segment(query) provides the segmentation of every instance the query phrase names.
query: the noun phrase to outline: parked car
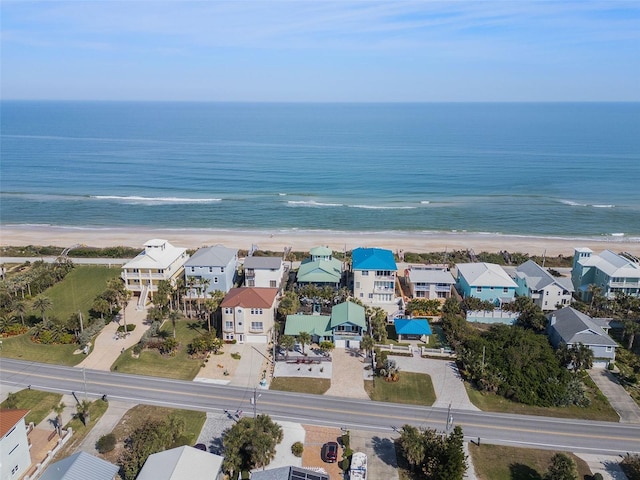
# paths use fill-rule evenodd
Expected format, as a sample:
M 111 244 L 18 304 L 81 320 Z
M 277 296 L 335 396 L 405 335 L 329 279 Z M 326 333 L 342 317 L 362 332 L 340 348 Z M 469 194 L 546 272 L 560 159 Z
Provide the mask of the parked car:
M 330 463 L 336 462 L 338 454 L 338 444 L 335 442 L 328 442 L 323 445 L 321 453 L 322 458 L 325 462 Z

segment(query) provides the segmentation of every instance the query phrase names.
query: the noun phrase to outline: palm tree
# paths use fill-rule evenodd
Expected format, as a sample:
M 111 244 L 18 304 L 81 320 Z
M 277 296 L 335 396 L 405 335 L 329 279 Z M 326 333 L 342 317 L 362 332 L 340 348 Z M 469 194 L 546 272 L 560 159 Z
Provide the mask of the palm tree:
M 16 317 L 9 313 L 8 314 L 4 314 L 0 315 L 0 332 L 3 332 L 8 328 L 17 323 L 17 321 Z
M 189 296 L 190 310 L 189 318 L 193 317 L 192 316 L 191 314 L 193 310 L 193 303 L 192 305 L 193 300 L 192 298 L 194 286 L 196 285 L 197 281 L 196 282 L 196 277 L 190 275 L 187 279 L 187 283 Z
M 581 370 L 585 370 L 591 368 L 593 364 L 594 355 L 592 350 L 587 346 L 581 343 L 576 344 L 571 347 L 572 354 L 572 361 L 573 365 L 574 373 L 576 373 Z
M 88 423 L 90 423 L 90 412 L 91 402 L 85 399 L 77 404 L 77 411 L 80 418 L 84 426 L 87 426 Z
M 206 301 L 208 297 L 208 295 L 207 291 L 211 283 L 211 279 L 207 278 L 202 278 L 200 282 L 201 291 L 202 295 L 202 301 Z
M 401 447 L 405 457 L 410 465 L 412 470 L 423 462 L 426 452 L 426 446 L 421 432 L 415 427 L 407 424 L 403 426 L 398 441 Z
M 623 333 L 626 338 L 628 335 L 628 342 L 627 349 L 631 351 L 635 340 L 635 336 L 640 332 L 640 324 L 638 321 L 631 319 L 624 319 L 623 324 L 624 328 Z
M 373 338 L 369 335 L 364 335 L 361 341 L 360 342 L 360 348 L 365 351 L 367 356 L 369 356 L 371 351 L 374 347 L 375 346 L 375 342 Z
M 208 331 L 211 332 L 211 315 L 216 312 L 220 304 L 224 298 L 225 293 L 219 290 L 216 290 L 211 297 L 205 300 L 205 308 L 207 317 Z
M 169 308 L 172 309 L 173 308 L 172 301 L 172 296 L 173 288 L 171 284 L 168 280 L 160 280 L 157 286 L 157 290 L 153 298 L 153 301 L 155 305 L 163 309 L 169 304 Z
M 180 318 L 180 314 L 177 310 L 172 310 L 169 314 L 168 319 L 172 322 L 173 330 L 173 337 L 175 340 L 176 336 L 176 323 Z
M 46 325 L 46 318 L 45 313 L 53 307 L 53 303 L 48 297 L 44 296 L 38 296 L 33 303 L 33 308 L 40 312 L 42 318 L 42 322 Z
M 124 327 L 124 332 L 126 336 L 128 332 L 126 320 L 126 308 L 128 304 L 131 297 L 131 291 L 124 289 L 120 293 L 119 298 L 119 302 L 122 307 L 122 315 Z
M 279 343 L 282 348 L 284 348 L 287 352 L 291 350 L 295 345 L 295 338 L 289 335 L 282 335 L 279 340 Z
M 297 339 L 300 344 L 301 344 L 302 348 L 302 352 L 304 355 L 305 351 L 305 345 L 310 344 L 311 342 L 311 335 L 307 332 L 303 331 L 298 334 Z
M 25 322 L 24 318 L 27 312 L 28 311 L 26 302 L 23 300 L 15 300 L 12 304 L 12 308 L 15 314 L 19 316 L 21 320 L 22 326 L 25 326 Z

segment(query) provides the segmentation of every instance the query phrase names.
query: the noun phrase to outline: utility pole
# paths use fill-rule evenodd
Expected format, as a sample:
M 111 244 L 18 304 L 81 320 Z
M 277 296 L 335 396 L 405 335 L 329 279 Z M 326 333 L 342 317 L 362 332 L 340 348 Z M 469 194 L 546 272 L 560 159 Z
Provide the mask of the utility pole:
M 261 394 L 257 394 L 257 387 L 254 387 L 254 391 L 253 396 L 251 399 L 251 403 L 253 406 L 253 411 L 254 423 L 257 416 L 257 399 L 261 397 Z

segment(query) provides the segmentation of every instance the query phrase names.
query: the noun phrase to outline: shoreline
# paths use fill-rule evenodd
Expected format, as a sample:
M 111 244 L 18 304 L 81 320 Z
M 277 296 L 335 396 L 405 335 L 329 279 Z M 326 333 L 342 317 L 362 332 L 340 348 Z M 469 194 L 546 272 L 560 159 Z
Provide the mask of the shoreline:
M 308 251 L 312 248 L 321 245 L 330 247 L 334 251 L 347 251 L 360 247 L 376 247 L 399 251 L 419 253 L 473 249 L 476 253 L 502 251 L 526 253 L 531 255 L 572 256 L 575 247 L 587 247 L 597 252 L 607 249 L 617 252 L 624 251 L 640 256 L 640 238 L 618 236 L 598 237 L 551 237 L 516 235 L 504 235 L 495 233 L 395 231 L 357 232 L 322 230 L 282 230 L 175 229 L 140 227 L 70 227 L 39 225 L 1 225 L 0 230 L 0 246 L 50 245 L 64 247 L 80 244 L 92 247 L 107 247 L 122 246 L 143 248 L 144 243 L 153 238 L 164 238 L 175 246 L 192 249 L 219 244 L 229 247 L 248 250 L 255 244 L 260 250 L 281 251 L 289 247 L 294 251 Z

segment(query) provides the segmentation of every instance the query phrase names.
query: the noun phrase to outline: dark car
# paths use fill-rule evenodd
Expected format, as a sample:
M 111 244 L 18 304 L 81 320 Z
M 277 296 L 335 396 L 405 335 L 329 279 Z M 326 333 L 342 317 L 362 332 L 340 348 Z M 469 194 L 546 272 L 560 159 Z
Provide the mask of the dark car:
M 335 442 L 328 442 L 323 445 L 322 450 L 322 457 L 325 462 L 330 463 L 336 462 L 338 454 L 338 444 Z

